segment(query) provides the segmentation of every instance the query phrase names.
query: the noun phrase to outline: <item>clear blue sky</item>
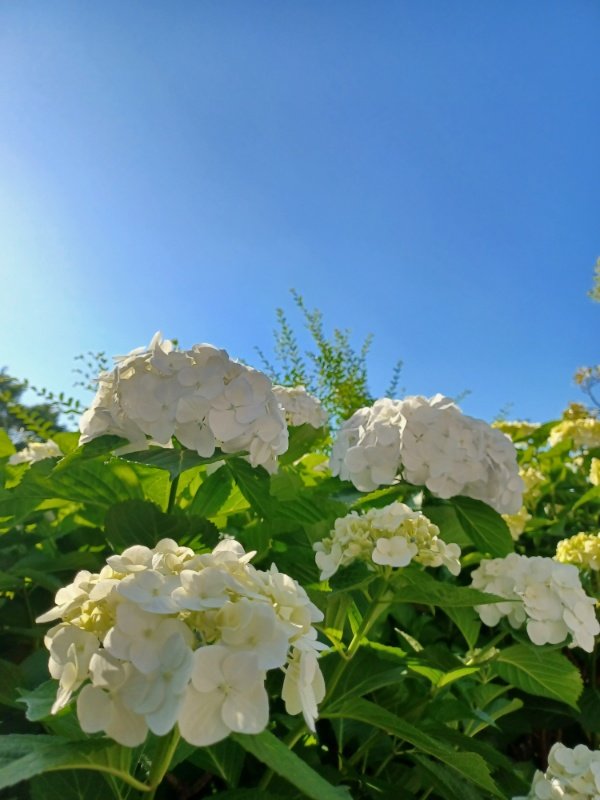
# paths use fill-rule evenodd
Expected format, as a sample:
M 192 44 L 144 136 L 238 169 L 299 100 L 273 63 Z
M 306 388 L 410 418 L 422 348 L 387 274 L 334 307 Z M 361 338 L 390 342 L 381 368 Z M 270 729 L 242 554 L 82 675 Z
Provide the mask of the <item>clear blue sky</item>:
M 275 307 L 282 304 L 296 321 L 288 291 L 293 286 L 324 312 L 328 326 L 351 327 L 358 343 L 369 331 L 375 335 L 371 361 L 372 391 L 383 392 L 395 359 L 404 358 L 402 382 L 409 393 L 473 391 L 462 405 L 470 413 L 490 419 L 508 401 L 516 418 L 551 418 L 579 394 L 570 379 L 577 365 L 599 362 L 600 308 L 585 297 L 600 250 L 600 4 L 595 0 L 455 0 L 328 0 L 191 0 L 89 3 L 25 0 L 0 3 L 0 316 L 2 328 L 1 366 L 55 389 L 71 389 L 73 356 L 88 349 L 119 353 L 148 342 L 157 328 L 187 345 L 209 340 L 253 364 L 253 345 L 270 351 Z

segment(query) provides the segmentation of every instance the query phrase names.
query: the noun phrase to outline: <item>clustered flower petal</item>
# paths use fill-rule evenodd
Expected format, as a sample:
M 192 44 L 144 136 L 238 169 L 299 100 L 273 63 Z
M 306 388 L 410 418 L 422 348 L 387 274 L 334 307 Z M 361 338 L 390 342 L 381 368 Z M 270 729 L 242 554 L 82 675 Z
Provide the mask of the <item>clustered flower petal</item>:
M 592 485 L 596 486 L 600 486 L 600 458 L 595 458 L 595 457 L 591 459 L 589 475 L 589 481 Z
M 372 407 L 359 409 L 341 427 L 333 447 L 330 464 L 333 474 L 349 480 L 361 491 L 372 491 L 380 486 L 394 483 L 398 475 L 410 483 L 425 486 L 435 495 L 445 499 L 458 495 L 463 495 L 484 501 L 501 513 L 516 513 L 522 505 L 523 480 L 519 477 L 515 448 L 509 438 L 483 421 L 464 415 L 450 399 L 438 394 L 429 399 L 421 396 L 408 397 L 401 401 L 384 398 L 376 401 Z
M 149 442 L 167 447 L 171 446 L 173 435 L 186 447 L 205 457 L 211 457 L 217 448 L 226 453 L 247 452 L 252 466 L 261 465 L 272 471 L 276 468 L 276 457 L 286 451 L 288 444 L 287 427 L 268 377 L 261 372 L 232 360 L 225 351 L 206 344 L 199 344 L 186 351 L 176 350 L 171 342 L 156 334 L 147 349 L 134 350 L 127 356 L 119 358 L 114 369 L 99 376 L 98 390 L 91 406 L 83 415 L 80 423 L 81 445 L 103 434 L 114 434 L 130 440 L 126 450 L 145 449 Z
M 583 569 L 589 569 L 595 571 L 600 571 L 600 533 L 594 534 L 581 532 L 574 536 L 560 541 L 557 546 L 555 559 L 560 562 L 574 565 Z
M 327 646 L 319 642 L 314 624 L 324 617 L 299 584 L 274 566 L 263 572 L 250 565 L 251 556 L 233 538 L 224 538 L 211 552 L 199 555 L 169 539 L 161 540 L 154 549 L 136 545 L 110 558 L 100 573 L 79 572 L 72 584 L 57 591 L 55 608 L 38 618 L 38 622 L 61 621 L 47 632 L 44 642 L 50 653 L 49 670 L 60 686 L 51 713 L 58 713 L 78 690 L 77 713 L 82 729 L 89 734 L 102 731 L 121 744 L 132 747 L 143 742 L 149 730 L 161 737 L 178 724 L 184 740 L 198 746 L 214 744 L 232 732 L 259 733 L 268 724 L 269 706 L 265 680 L 267 670 L 278 669 L 284 673 L 282 695 L 289 714 L 302 713 L 312 731 L 325 690 L 316 655 Z
M 431 567 L 446 566 L 454 576 L 460 573 L 460 548 L 455 544 L 446 544 L 439 536 L 439 528 L 420 512 L 412 510 L 403 503 L 395 502 L 383 508 L 373 508 L 361 515 L 354 511 L 342 518 L 336 520 L 330 536 L 313 545 L 316 552 L 315 561 L 321 572 L 320 579 L 325 580 L 333 576 L 340 566 L 346 566 L 358 559 L 370 565 L 405 567 L 412 561 Z
M 289 426 L 299 426 L 305 424 L 317 429 L 327 425 L 328 421 L 328 416 L 319 399 L 308 392 L 304 386 L 286 387 L 275 384 L 273 391 L 282 410 Z
M 550 445 L 553 446 L 565 440 L 571 440 L 575 448 L 583 448 L 590 449 L 600 447 L 600 418 L 586 416 L 582 418 L 565 419 L 553 427 L 548 440 Z
M 484 559 L 472 574 L 472 584 L 474 588 L 506 598 L 507 602 L 475 606 L 479 616 L 486 625 L 495 626 L 504 616 L 515 629 L 525 624 L 528 636 L 535 645 L 563 643 L 569 636 L 569 647 L 577 646 L 589 652 L 593 651 L 595 637 L 600 631 L 600 627 L 595 612 L 595 600 L 587 595 L 583 589 L 577 568 L 571 565 L 559 563 L 551 558 L 537 556 L 529 557 L 512 553 L 504 558 Z
M 518 540 L 520 536 L 524 531 L 528 521 L 532 518 L 531 517 L 524 505 L 516 514 L 508 515 L 507 514 L 501 515 L 507 524 L 513 540 Z
M 600 750 L 591 751 L 587 746 L 580 744 L 571 749 L 560 743 L 555 743 L 550 750 L 548 757 L 548 767 L 545 773 L 537 770 L 533 779 L 531 789 L 526 797 L 516 797 L 512 800 L 598 800 L 600 796 Z
M 11 465 L 16 465 L 22 463 L 34 463 L 49 458 L 61 457 L 63 455 L 59 446 L 52 440 L 48 440 L 44 442 L 32 442 L 18 452 L 12 454 L 7 462 Z

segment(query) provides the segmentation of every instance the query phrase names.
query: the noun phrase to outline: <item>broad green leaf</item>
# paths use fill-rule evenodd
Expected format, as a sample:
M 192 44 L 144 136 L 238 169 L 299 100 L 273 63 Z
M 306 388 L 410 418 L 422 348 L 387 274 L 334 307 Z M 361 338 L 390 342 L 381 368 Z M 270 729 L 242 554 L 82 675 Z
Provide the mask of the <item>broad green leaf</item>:
M 193 753 L 187 759 L 195 766 L 216 775 L 232 787 L 236 787 L 245 761 L 245 751 L 230 737 L 212 746 L 193 749 Z
M 261 467 L 254 468 L 247 462 L 238 458 L 233 458 L 226 464 L 232 476 L 243 495 L 257 513 L 266 519 L 271 519 L 273 500 L 270 494 L 270 484 L 268 472 Z
M 350 794 L 345 787 L 336 787 L 326 781 L 320 774 L 315 771 L 269 731 L 265 731 L 257 735 L 233 734 L 232 738 L 253 756 L 302 791 L 305 795 L 313 800 L 350 800 Z
M 460 523 L 468 537 L 482 554 L 489 554 L 495 557 L 503 557 L 514 551 L 514 543 L 507 525 L 499 513 L 481 501 L 466 497 L 454 497 L 450 503 L 455 509 Z
M 187 508 L 187 512 L 207 518 L 215 516 L 221 509 L 229 497 L 232 487 L 232 477 L 230 472 L 222 466 L 211 475 L 205 477 L 198 490 Z
M 144 787 L 142 783 L 133 778 L 118 765 L 122 748 L 105 739 L 80 742 L 73 742 L 58 736 L 51 736 L 39 734 L 13 734 L 6 736 L 0 736 L 0 789 L 11 786 L 40 774 L 58 770 L 81 769 L 96 770 L 109 773 L 140 789 Z
M 284 796 L 280 794 L 275 794 L 261 789 L 252 788 L 248 789 L 230 789 L 210 796 L 214 800 L 289 800 L 289 796 Z
M 0 458 L 4 458 L 8 457 L 16 452 L 16 449 L 9 437 L 7 433 L 4 429 L 0 429 Z
M 389 711 L 371 702 L 361 699 L 351 699 L 333 712 L 324 711 L 320 716 L 334 718 L 351 719 L 369 724 L 411 744 L 423 753 L 433 756 L 455 772 L 496 797 L 503 797 L 491 776 L 488 766 L 483 758 L 475 753 L 457 752 L 442 741 L 422 732 L 420 729 Z
M 386 653 L 381 654 L 377 646 L 367 643 L 359 649 L 354 657 L 347 665 L 332 694 L 327 697 L 327 708 L 337 707 L 347 699 L 363 696 L 382 687 L 401 683 L 406 678 L 406 654 L 398 648 L 388 648 L 399 655 L 394 658 L 389 658 Z M 340 655 L 332 654 L 322 661 L 327 684 L 336 667 L 340 664 Z
M 416 569 L 407 568 L 398 571 L 394 577 L 394 601 L 439 606 L 445 609 L 471 607 L 477 605 L 501 602 L 506 602 L 505 598 L 483 592 L 471 587 L 465 587 L 441 581 L 426 572 Z
M 307 453 L 318 444 L 322 443 L 326 438 L 328 434 L 327 428 L 322 428 L 316 429 L 307 423 L 303 425 L 289 428 L 289 442 L 287 451 L 279 457 L 279 463 L 284 466 L 292 463 Z
M 190 531 L 190 522 L 187 517 L 164 513 L 157 506 L 150 502 L 142 500 L 127 500 L 114 505 L 108 509 L 105 518 L 106 537 L 116 552 L 136 544 L 155 547 L 158 541 L 164 538 L 171 538 L 177 541 Z
M 505 681 L 530 694 L 546 697 L 563 702 L 577 709 L 577 701 L 583 690 L 582 678 L 577 668 L 561 652 L 540 647 L 518 644 L 501 651 L 496 660 L 490 664 L 491 670 Z
M 356 561 L 347 566 L 340 567 L 337 571 L 329 580 L 329 584 L 333 592 L 345 592 L 375 578 L 374 573 L 368 569 L 365 563 L 361 561 Z
M 446 614 L 454 623 L 462 634 L 470 650 L 474 649 L 478 639 L 481 626 L 481 622 L 477 614 L 473 609 L 454 607 L 444 607 L 443 609 Z
M 70 468 L 79 461 L 89 460 L 98 458 L 102 456 L 107 456 L 117 448 L 128 443 L 128 441 L 122 437 L 111 435 L 106 435 L 97 438 L 84 445 L 79 446 L 67 455 L 62 458 L 55 466 L 53 472 L 57 473 Z
M 31 781 L 31 800 L 106 800 L 113 795 L 111 786 L 106 780 L 104 775 L 85 770 L 67 770 L 34 777 Z
M 600 733 L 600 692 L 597 688 L 587 687 L 582 695 L 580 704 L 581 708 L 581 713 L 580 718 L 581 724 L 586 731 L 596 733 Z
M 168 471 L 172 480 L 190 468 L 231 458 L 231 455 L 224 454 L 217 449 L 212 457 L 201 457 L 194 451 L 177 448 L 168 448 L 156 446 L 150 446 L 147 450 L 121 455 L 121 459 L 142 464 L 159 469 Z
M 441 764 L 426 756 L 415 754 L 410 757 L 419 765 L 425 774 L 427 788 L 433 788 L 442 797 L 451 800 L 485 800 L 485 796 L 469 782 L 454 773 Z

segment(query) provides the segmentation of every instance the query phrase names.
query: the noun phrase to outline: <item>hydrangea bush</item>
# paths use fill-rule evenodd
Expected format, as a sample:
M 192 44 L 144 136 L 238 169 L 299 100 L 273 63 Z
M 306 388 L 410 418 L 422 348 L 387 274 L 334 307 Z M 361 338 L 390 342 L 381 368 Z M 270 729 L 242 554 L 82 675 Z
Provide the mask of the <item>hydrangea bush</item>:
M 468 416 L 444 395 L 377 400 L 350 413 L 332 431 L 320 400 L 302 386 L 273 385 L 267 374 L 233 360 L 225 351 L 203 343 L 185 351 L 156 335 L 148 347 L 135 350 L 99 376 L 97 396 L 81 418 L 80 433 L 56 433 L 17 452 L 7 435 L 0 436 L 0 605 L 2 617 L 0 788 L 15 798 L 220 798 L 227 800 L 303 798 L 322 800 L 398 798 L 421 799 L 600 798 L 600 699 L 596 655 L 600 562 L 597 416 L 580 406 L 568 409 L 563 419 L 544 424 L 515 421 L 493 425 Z

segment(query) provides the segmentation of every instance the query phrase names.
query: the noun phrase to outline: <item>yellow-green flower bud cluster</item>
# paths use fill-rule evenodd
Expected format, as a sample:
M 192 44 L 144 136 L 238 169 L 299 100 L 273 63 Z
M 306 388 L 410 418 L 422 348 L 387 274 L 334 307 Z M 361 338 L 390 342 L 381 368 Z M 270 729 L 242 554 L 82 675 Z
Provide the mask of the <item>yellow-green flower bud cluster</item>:
M 581 532 L 574 536 L 558 542 L 555 559 L 560 562 L 574 565 L 583 569 L 590 569 L 596 571 L 600 571 L 600 533 L 592 534 Z
M 354 511 L 342 518 L 337 519 L 330 536 L 314 545 L 316 563 L 321 571 L 321 581 L 330 578 L 340 567 L 347 566 L 356 560 L 363 560 L 369 565 L 405 567 L 413 560 L 426 566 L 436 567 L 445 565 L 454 576 L 460 572 L 460 548 L 455 544 L 446 544 L 439 536 L 439 528 L 420 512 L 412 510 L 403 503 L 395 502 L 383 508 L 374 508 L 361 515 Z

